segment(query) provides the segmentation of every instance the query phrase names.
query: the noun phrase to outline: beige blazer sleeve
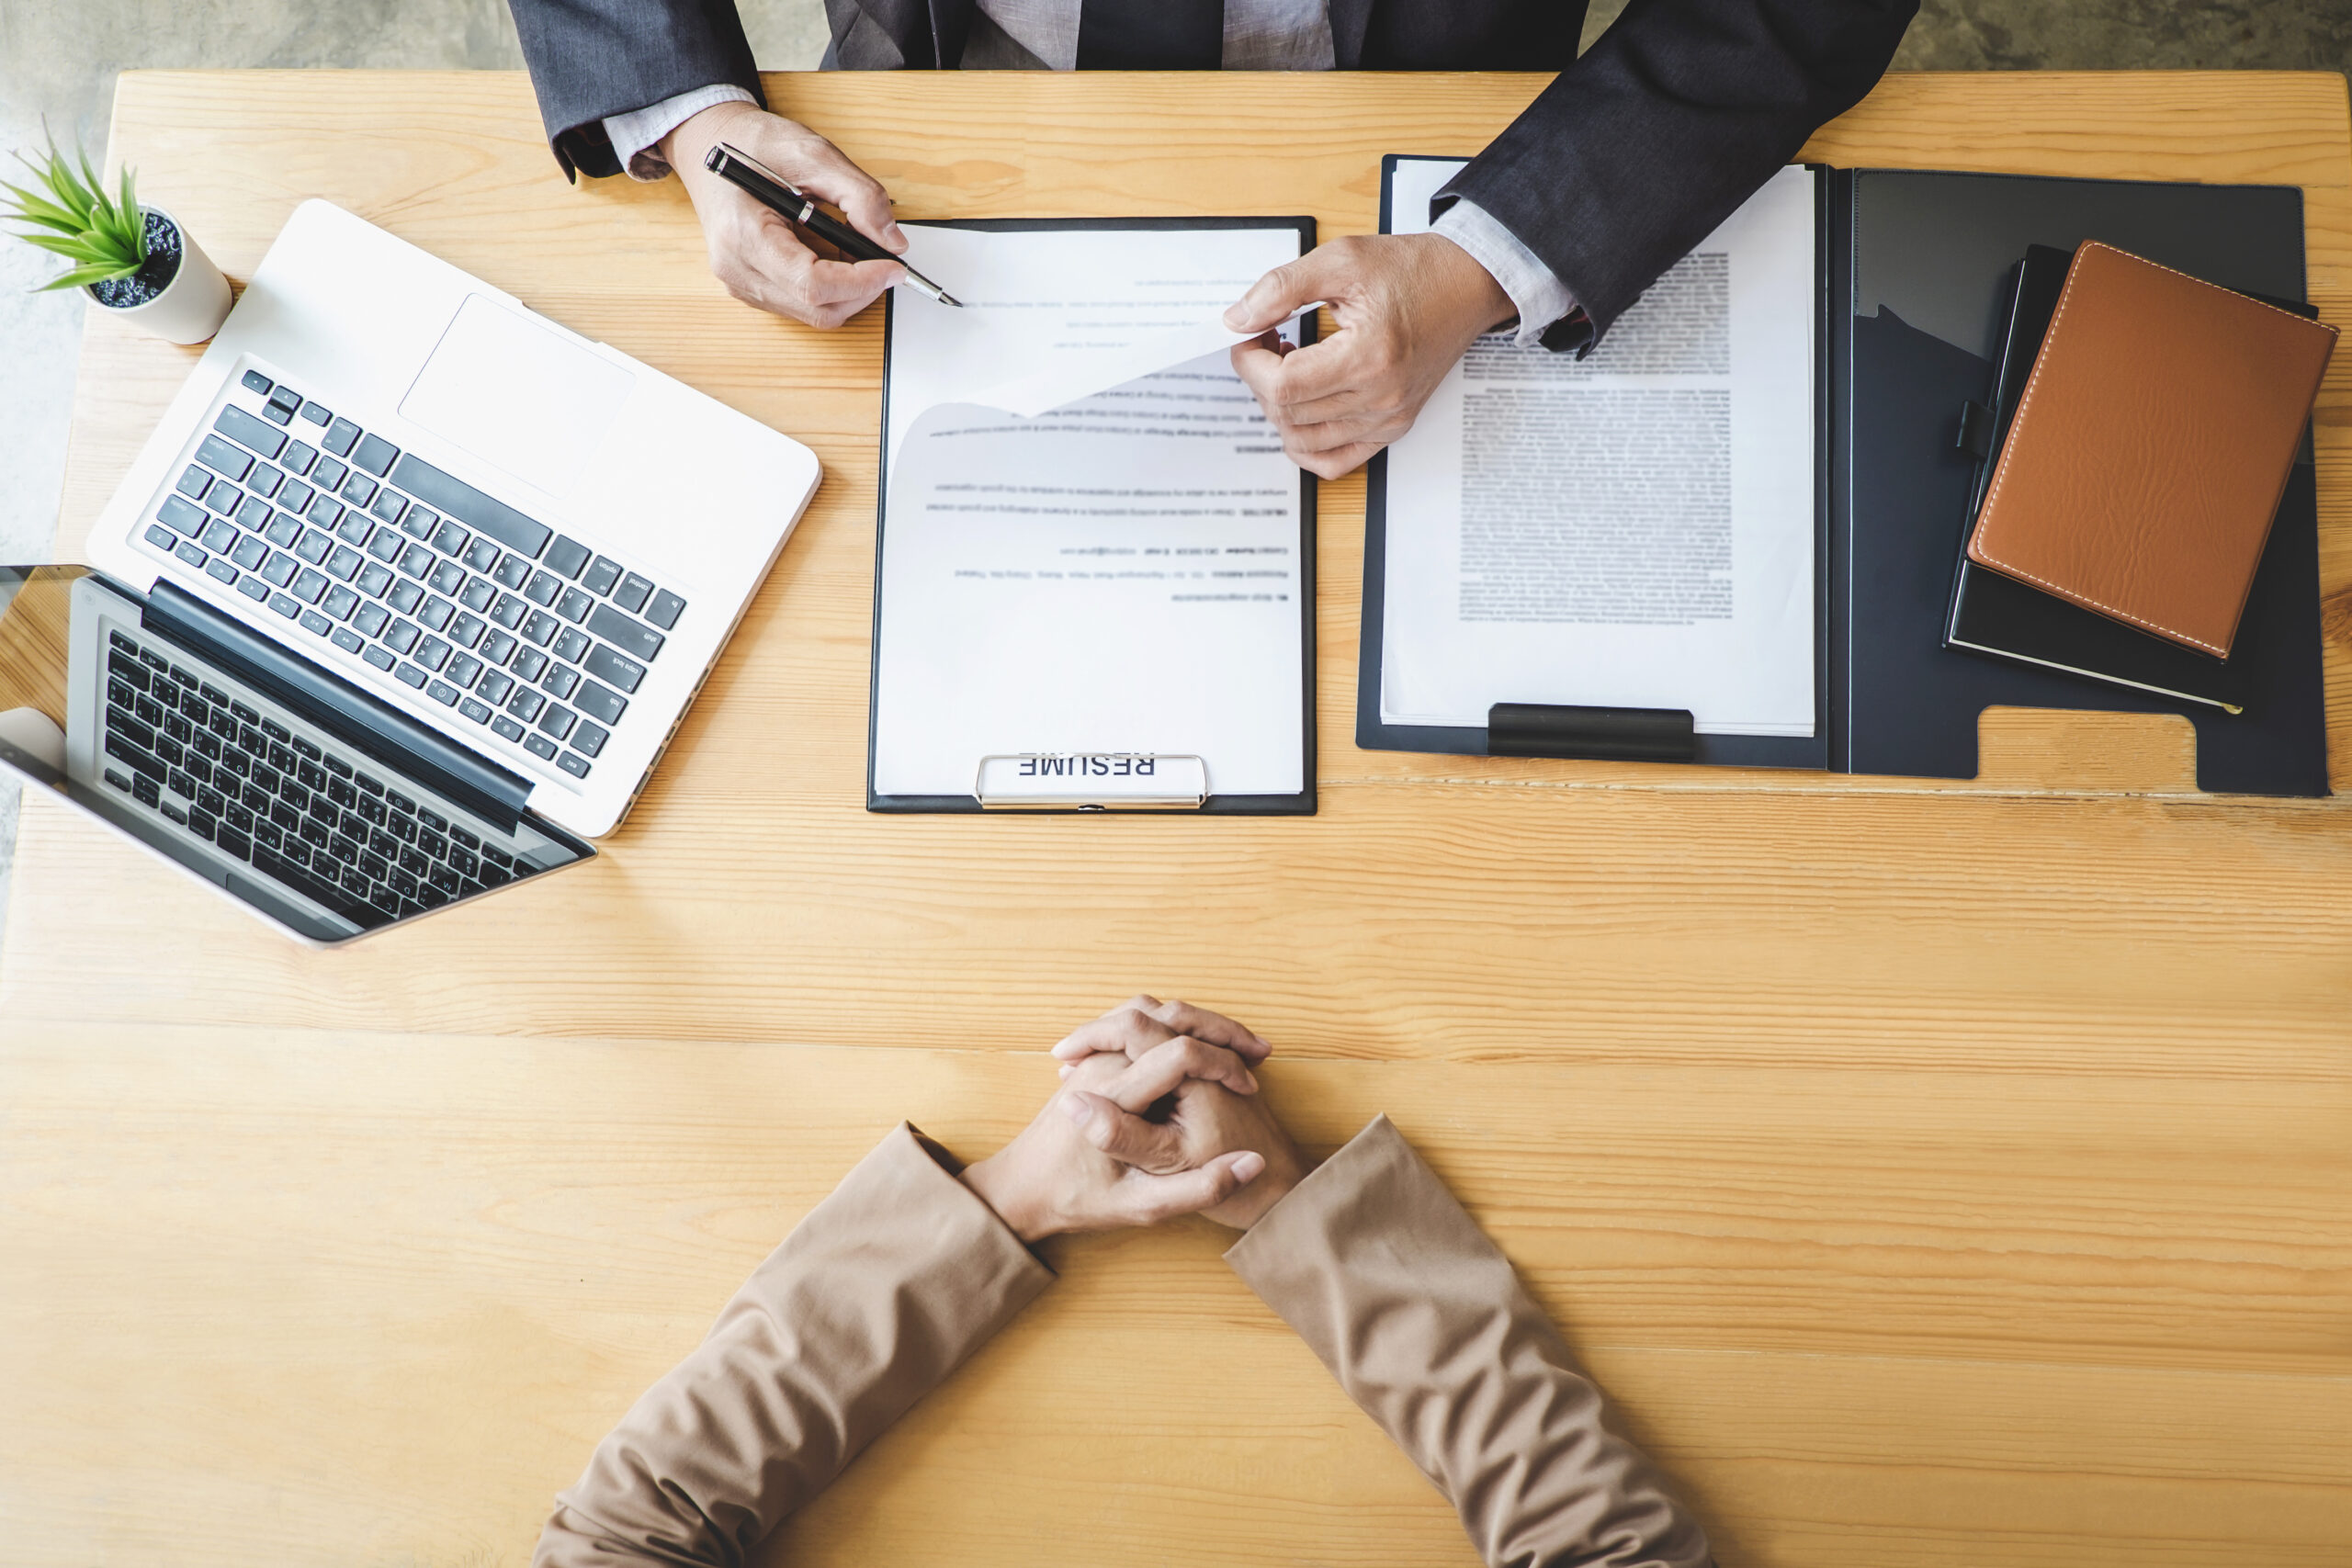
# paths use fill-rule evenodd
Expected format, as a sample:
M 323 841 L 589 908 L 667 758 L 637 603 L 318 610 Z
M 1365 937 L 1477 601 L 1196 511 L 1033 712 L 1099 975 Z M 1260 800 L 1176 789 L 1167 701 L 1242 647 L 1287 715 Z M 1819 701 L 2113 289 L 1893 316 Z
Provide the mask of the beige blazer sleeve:
M 902 1123 L 794 1229 L 727 1305 L 703 1344 L 642 1396 L 595 1451 L 579 1483 L 560 1496 L 533 1558 L 538 1568 L 628 1564 L 738 1564 L 786 1515 L 829 1484 L 854 1457 L 1044 1290 L 1053 1276 L 980 1200 L 936 1161 L 913 1128 Z
M 1351 1398 L 1378 1422 L 1453 1504 L 1487 1564 L 1514 1568 L 1698 1568 L 1711 1560 L 1704 1534 L 1647 1457 L 1605 1427 L 1601 1394 L 1576 1368 L 1559 1332 L 1521 1287 L 1508 1261 L 1385 1117 L 1379 1118 L 1278 1202 L 1225 1256 L 1246 1282 L 1300 1334 Z

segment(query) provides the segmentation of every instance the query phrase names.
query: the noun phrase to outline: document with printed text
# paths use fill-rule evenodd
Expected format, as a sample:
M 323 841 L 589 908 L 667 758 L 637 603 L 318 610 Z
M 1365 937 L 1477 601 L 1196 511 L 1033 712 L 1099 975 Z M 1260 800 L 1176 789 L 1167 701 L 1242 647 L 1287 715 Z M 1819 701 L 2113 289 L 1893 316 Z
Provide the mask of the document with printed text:
M 1383 723 L 1483 728 L 1496 702 L 1690 710 L 1700 733 L 1807 737 L 1815 733 L 1815 190 L 1811 171 L 1787 167 L 1631 306 L 1586 359 L 1493 335 L 1478 340 L 1387 456 L 1379 706 Z M 1401 159 L 1393 172 L 1391 225 L 1399 233 L 1426 229 L 1430 197 L 1463 165 L 1451 160 Z
M 1227 359 L 1236 341 L 1218 318 L 1263 273 L 1302 253 L 1299 224 L 1261 219 L 1246 227 L 970 227 L 910 224 L 910 261 L 966 303 L 959 310 L 901 288 L 890 302 L 873 702 L 872 795 L 881 798 L 972 796 L 984 758 L 1034 753 L 1199 757 L 1214 796 L 1302 797 L 1307 791 L 1307 639 L 1312 611 L 1310 491 Z

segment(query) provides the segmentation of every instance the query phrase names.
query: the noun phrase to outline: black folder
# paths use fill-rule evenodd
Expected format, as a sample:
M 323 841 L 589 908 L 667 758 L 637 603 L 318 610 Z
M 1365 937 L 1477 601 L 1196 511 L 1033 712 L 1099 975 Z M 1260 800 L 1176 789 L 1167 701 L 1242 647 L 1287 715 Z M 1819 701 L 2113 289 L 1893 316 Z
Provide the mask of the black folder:
M 2092 238 L 2234 289 L 2300 301 L 2304 296 L 2301 190 L 2291 186 L 2220 186 L 1907 171 L 1822 169 L 1818 184 L 1820 290 L 1815 390 L 1816 731 L 1811 739 L 1690 734 L 1687 714 L 1498 705 L 1487 729 L 1385 725 L 1380 708 L 1387 501 L 1385 456 L 1370 465 L 1357 740 L 1363 749 L 1657 760 L 1952 778 L 1976 776 L 1978 716 L 1992 705 L 2182 713 L 2196 727 L 2200 788 L 2276 795 L 2324 795 L 2328 792 L 2313 466 L 2300 462 L 2290 479 L 2232 659 L 2244 713 L 1948 649 L 1942 639 L 1978 458 L 1961 439 L 1966 405 L 1990 405 L 2015 265 L 2030 245 L 2071 248 Z M 1384 161 L 1382 229 L 1388 230 L 1396 156 Z

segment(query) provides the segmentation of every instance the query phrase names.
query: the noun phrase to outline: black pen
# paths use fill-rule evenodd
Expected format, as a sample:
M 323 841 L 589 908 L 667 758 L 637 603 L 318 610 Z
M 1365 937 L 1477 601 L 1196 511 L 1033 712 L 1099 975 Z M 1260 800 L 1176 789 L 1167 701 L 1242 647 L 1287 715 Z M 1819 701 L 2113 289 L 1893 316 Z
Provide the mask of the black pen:
M 706 167 L 741 189 L 797 226 L 804 228 L 842 252 L 857 259 L 896 261 L 905 269 L 910 285 L 944 305 L 960 308 L 962 303 L 905 263 L 902 259 L 818 206 L 815 199 L 771 173 L 732 145 L 722 142 L 712 146 L 705 157 Z

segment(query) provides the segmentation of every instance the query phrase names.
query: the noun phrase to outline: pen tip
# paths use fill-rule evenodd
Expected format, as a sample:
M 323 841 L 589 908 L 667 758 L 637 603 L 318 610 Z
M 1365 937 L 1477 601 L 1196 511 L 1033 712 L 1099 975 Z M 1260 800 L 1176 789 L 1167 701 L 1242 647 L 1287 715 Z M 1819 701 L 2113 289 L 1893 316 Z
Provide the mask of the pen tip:
M 941 302 L 946 305 L 956 308 L 963 308 L 962 302 L 943 291 L 940 296 Z

